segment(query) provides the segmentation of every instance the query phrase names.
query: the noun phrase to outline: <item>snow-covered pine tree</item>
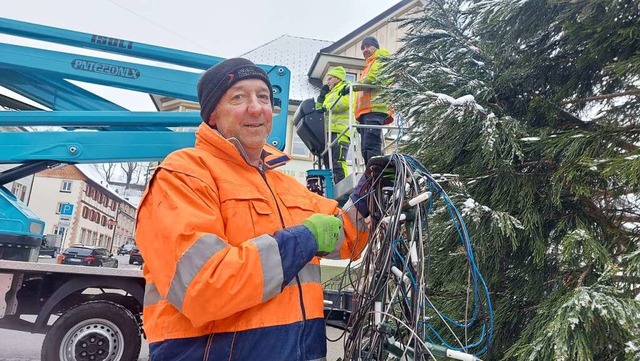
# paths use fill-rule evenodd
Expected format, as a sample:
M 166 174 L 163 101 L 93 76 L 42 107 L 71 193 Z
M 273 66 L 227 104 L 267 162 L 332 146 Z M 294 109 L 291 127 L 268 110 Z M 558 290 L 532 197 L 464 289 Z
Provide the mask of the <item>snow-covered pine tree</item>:
M 422 11 L 401 21 L 407 32 L 404 46 L 387 62 L 395 85 L 387 94 L 390 102 L 412 123 L 401 152 L 414 155 L 433 172 L 458 174 L 446 184 L 452 197 L 465 214 L 472 235 L 479 265 L 489 284 L 495 307 L 496 335 L 486 359 L 543 360 L 640 360 L 640 142 L 640 2 L 636 0 L 430 0 Z M 460 319 L 464 315 L 468 278 L 453 271 L 465 267 L 444 217 L 441 224 L 435 223 L 431 237 L 430 291 L 433 297 L 450 300 L 448 309 L 458 309 Z

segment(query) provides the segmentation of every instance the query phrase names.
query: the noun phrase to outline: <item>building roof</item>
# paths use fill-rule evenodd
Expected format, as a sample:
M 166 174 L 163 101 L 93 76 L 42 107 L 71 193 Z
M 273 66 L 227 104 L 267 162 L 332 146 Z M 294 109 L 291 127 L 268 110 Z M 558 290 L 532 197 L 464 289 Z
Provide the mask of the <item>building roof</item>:
M 256 63 L 265 64 L 270 64 L 286 66 L 291 71 L 291 77 L 289 99 L 299 101 L 316 96 L 320 85 L 310 82 L 308 77 L 307 72 L 316 54 L 322 49 L 333 43 L 330 41 L 320 40 L 286 35 L 284 35 L 242 55 L 241 56 L 249 59 Z
M 102 174 L 91 164 L 74 164 L 75 167 L 87 177 L 103 189 L 111 194 L 111 195 L 128 204 L 133 208 L 137 209 L 141 198 L 141 194 L 139 195 L 127 196 L 126 198 L 118 192 L 116 188 L 109 184 Z

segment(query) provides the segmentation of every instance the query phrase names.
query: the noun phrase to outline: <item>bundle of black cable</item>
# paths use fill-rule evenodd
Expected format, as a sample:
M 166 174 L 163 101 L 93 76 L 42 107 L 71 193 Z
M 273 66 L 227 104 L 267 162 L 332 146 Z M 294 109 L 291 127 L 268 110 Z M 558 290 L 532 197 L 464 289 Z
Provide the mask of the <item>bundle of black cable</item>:
M 410 354 L 412 359 L 423 359 L 418 355 L 428 355 L 419 337 L 415 337 L 417 330 L 421 327 L 419 319 L 420 297 L 421 290 L 424 286 L 424 275 L 418 261 L 425 258 L 422 239 L 424 235 L 420 220 L 426 217 L 419 206 L 409 207 L 408 201 L 422 192 L 426 183 L 419 185 L 414 176 L 415 170 L 402 155 L 392 154 L 367 164 L 367 171 L 372 180 L 367 200 L 367 208 L 371 216 L 372 226 L 367 251 L 364 256 L 354 284 L 354 304 L 348 327 L 350 332 L 345 342 L 345 360 L 384 360 L 390 355 L 401 357 Z
M 393 153 L 367 164 L 368 180 L 366 196 L 361 197 L 360 201 L 366 201 L 366 209 L 371 217 L 372 226 L 367 247 L 359 266 L 345 272 L 349 277 L 348 285 L 353 291 L 351 315 L 348 322 L 345 343 L 345 360 L 385 360 L 389 358 L 404 360 L 420 360 L 432 358 L 445 358 L 457 355 L 456 359 L 476 360 L 475 356 L 466 353 L 468 349 L 476 348 L 483 352 L 491 341 L 493 329 L 493 314 L 488 290 L 475 262 L 469 236 L 461 216 L 443 189 L 421 164 L 413 158 Z M 471 320 L 464 311 L 464 321 L 457 321 L 440 310 L 432 301 L 428 286 L 430 272 L 431 240 L 429 218 L 434 212 L 434 199 L 438 200 L 440 214 L 451 214 L 451 224 L 457 231 L 468 266 L 460 272 L 467 272 L 470 283 L 468 292 L 474 296 L 469 298 L 466 307 L 473 309 Z M 466 332 L 475 326 L 480 328 L 481 339 L 471 342 Z M 487 310 L 478 310 L 482 306 Z

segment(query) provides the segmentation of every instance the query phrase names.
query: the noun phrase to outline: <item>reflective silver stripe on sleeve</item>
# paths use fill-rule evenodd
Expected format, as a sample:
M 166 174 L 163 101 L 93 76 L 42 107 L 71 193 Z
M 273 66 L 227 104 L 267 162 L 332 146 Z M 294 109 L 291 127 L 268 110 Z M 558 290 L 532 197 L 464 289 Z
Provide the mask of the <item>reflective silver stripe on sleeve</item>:
M 313 282 L 320 283 L 321 281 L 320 264 L 313 264 L 309 263 L 299 271 L 298 276 L 301 284 Z M 288 284 L 288 286 L 293 285 L 298 285 L 295 276 Z
M 357 228 L 360 231 L 365 231 L 368 229 L 368 225 L 364 221 L 366 218 L 359 214 L 357 208 L 353 204 L 352 199 L 351 201 L 350 197 L 343 207 L 344 210 L 343 217 L 346 215 Z
M 340 236 L 336 243 L 333 251 L 324 258 L 331 259 L 341 259 L 340 251 L 343 244 L 346 238 L 345 232 L 344 230 L 344 226 L 340 229 Z M 338 217 L 342 220 L 342 216 Z M 343 225 L 344 225 L 344 221 L 343 220 Z
M 144 295 L 143 306 L 146 307 L 155 304 L 159 302 L 163 299 L 154 283 L 150 283 L 150 284 L 145 285 L 145 291 Z
M 282 262 L 277 241 L 272 236 L 266 235 L 253 238 L 253 242 L 258 249 L 262 265 L 263 289 L 263 294 L 262 298 L 263 302 L 268 300 L 278 295 L 281 291 L 282 285 L 284 278 L 282 266 Z
M 181 257 L 179 261 L 167 295 L 167 300 L 171 302 L 178 310 L 182 311 L 184 301 L 187 289 L 192 280 L 211 257 L 219 251 L 227 247 L 227 243 L 221 240 L 218 236 L 211 234 L 206 234 L 198 239 Z

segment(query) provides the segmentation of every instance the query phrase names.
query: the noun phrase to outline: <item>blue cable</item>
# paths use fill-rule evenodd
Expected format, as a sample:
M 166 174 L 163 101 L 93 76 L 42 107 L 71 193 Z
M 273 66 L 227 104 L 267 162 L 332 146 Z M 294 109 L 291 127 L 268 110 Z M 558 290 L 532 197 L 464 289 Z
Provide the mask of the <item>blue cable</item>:
M 479 354 L 486 352 L 493 338 L 494 322 L 494 314 L 489 291 L 484 278 L 478 268 L 467 228 L 458 209 L 453 203 L 439 184 L 434 181 L 429 181 L 429 187 L 433 194 L 437 192 L 444 200 L 462 244 L 469 262 L 473 276 L 474 308 L 472 319 L 465 325 L 453 320 L 447 316 L 443 315 L 446 320 L 459 327 L 469 327 L 474 323 L 477 317 L 479 307 L 478 303 L 480 298 L 478 286 L 479 281 L 482 285 L 489 314 L 489 332 L 485 346 L 480 350 Z M 428 171 L 421 163 L 409 156 L 403 156 L 405 160 L 420 172 L 424 173 L 431 180 L 433 180 Z M 485 323 L 482 324 L 482 336 L 479 341 L 466 347 L 477 347 L 484 338 L 486 327 Z M 433 197 L 431 197 L 427 214 L 429 214 L 432 207 Z M 444 342 L 434 329 L 431 330 L 436 333 L 440 340 Z
M 386 167 L 394 162 L 398 165 L 402 159 L 414 169 L 416 174 L 425 176 L 428 181 L 427 185 L 432 194 L 441 196 L 463 247 L 468 261 L 472 277 L 473 289 L 473 310 L 471 319 L 464 323 L 455 320 L 444 314 L 440 314 L 444 321 L 454 326 L 467 329 L 475 325 L 480 313 L 480 286 L 482 288 L 489 315 L 488 335 L 486 321 L 482 322 L 480 337 L 477 341 L 464 347 L 454 347 L 448 344 L 437 330 L 427 321 L 419 321 L 418 326 L 422 331 L 423 337 L 433 344 L 434 342 L 430 335 L 434 335 L 444 346 L 453 350 L 464 351 L 485 344 L 476 354 L 480 355 L 486 352 L 493 338 L 494 324 L 494 313 L 487 285 L 477 265 L 468 230 L 460 212 L 447 195 L 443 188 L 433 178 L 425 167 L 414 158 L 406 155 L 392 154 Z M 408 261 L 401 255 L 398 244 L 407 240 L 400 238 L 391 241 L 392 252 L 395 256 L 394 265 L 398 260 L 409 278 L 412 289 L 416 292 L 418 288 L 415 277 L 408 266 Z M 426 215 L 432 215 L 434 198 L 430 197 L 426 211 Z M 352 206 L 369 196 L 375 190 L 371 190 L 353 202 Z M 435 311 L 432 305 L 425 302 L 418 306 L 422 309 L 426 307 Z M 401 291 L 404 297 L 409 300 L 405 287 L 401 287 Z M 428 224 L 425 218 L 422 224 L 425 228 Z M 372 180 L 371 184 L 375 184 L 377 180 Z M 348 211 L 350 207 L 343 210 Z

